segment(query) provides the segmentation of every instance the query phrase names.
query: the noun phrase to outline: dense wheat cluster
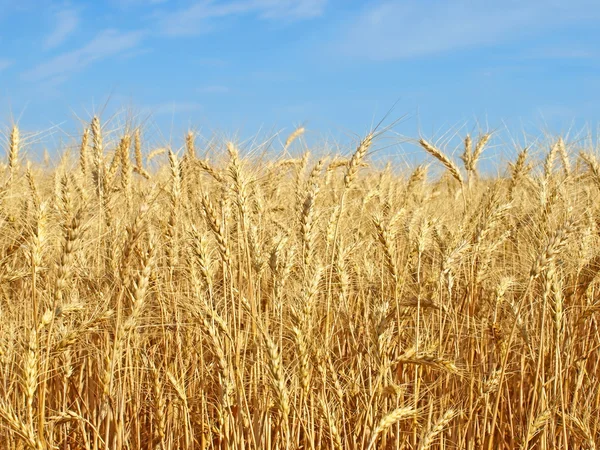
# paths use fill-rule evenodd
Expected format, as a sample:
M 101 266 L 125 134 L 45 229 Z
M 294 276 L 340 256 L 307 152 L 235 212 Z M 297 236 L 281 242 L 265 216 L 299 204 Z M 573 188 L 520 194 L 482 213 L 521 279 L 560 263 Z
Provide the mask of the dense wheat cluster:
M 414 141 L 431 161 L 408 174 L 369 166 L 369 156 L 382 137 L 371 132 L 344 155 L 311 156 L 298 129 L 279 147 L 272 141 L 269 156 L 233 142 L 199 142 L 191 132 L 183 149 L 149 149 L 139 128 L 111 131 L 94 117 L 74 150 L 49 165 L 26 163 L 24 137 L 15 126 L 6 136 L 7 154 L 0 181 L 0 449 L 417 449 L 595 449 L 600 439 L 598 418 L 600 398 L 597 274 L 600 269 L 600 165 L 590 148 L 558 139 L 523 150 L 500 177 L 485 177 L 476 169 L 493 135 L 466 136 L 458 155 L 427 140 Z M 444 170 L 440 177 L 427 172 L 435 166 Z

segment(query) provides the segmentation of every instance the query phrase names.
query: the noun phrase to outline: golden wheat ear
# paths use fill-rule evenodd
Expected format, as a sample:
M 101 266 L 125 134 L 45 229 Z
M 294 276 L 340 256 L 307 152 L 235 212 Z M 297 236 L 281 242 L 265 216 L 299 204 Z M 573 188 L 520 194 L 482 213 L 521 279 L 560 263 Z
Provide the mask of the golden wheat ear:
M 305 128 L 301 126 L 297 128 L 290 134 L 286 140 L 284 147 L 284 150 L 287 150 L 293 142 L 302 136 L 305 132 Z
M 449 157 L 436 147 L 434 145 L 421 138 L 419 142 L 422 148 L 439 161 L 440 161 L 453 177 L 462 185 L 464 181 L 463 177 L 458 167 Z

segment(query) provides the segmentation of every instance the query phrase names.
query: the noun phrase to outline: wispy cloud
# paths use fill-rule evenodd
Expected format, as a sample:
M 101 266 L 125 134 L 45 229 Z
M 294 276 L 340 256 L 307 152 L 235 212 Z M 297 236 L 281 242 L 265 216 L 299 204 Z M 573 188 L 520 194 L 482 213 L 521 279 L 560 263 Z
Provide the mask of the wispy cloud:
M 139 57 L 145 55 L 153 53 L 154 50 L 151 48 L 134 48 L 133 50 L 118 55 L 118 59 L 123 61 Z
M 209 85 L 211 86 L 206 86 L 198 88 L 196 92 L 203 94 L 222 94 L 227 93 L 231 90 L 226 86 L 220 85 Z
M 202 66 L 212 68 L 223 68 L 228 66 L 229 62 L 223 59 L 219 58 L 201 58 L 198 63 L 202 65 Z
M 566 122 L 571 121 L 578 116 L 577 111 L 573 107 L 566 105 L 552 104 L 538 106 L 533 112 L 532 110 L 531 116 L 540 118 L 543 122 L 551 122 L 556 120 Z
M 41 63 L 22 74 L 25 81 L 36 82 L 49 82 L 54 85 L 62 83 L 74 73 L 82 70 L 97 61 L 116 56 L 125 59 L 151 51 L 140 47 L 145 38 L 157 34 L 175 36 L 193 35 L 212 30 L 218 26 L 218 19 L 246 15 L 262 20 L 297 20 L 313 18 L 322 15 L 328 0 L 195 0 L 186 8 L 167 8 L 154 16 L 154 25 L 143 31 L 120 32 L 112 29 L 102 31 L 91 41 L 82 47 L 61 54 Z M 79 17 L 75 9 L 66 9 L 55 13 L 55 29 L 45 39 L 44 48 L 51 49 L 60 46 L 75 32 L 79 24 Z M 120 6 L 144 7 L 166 3 L 170 0 L 127 0 Z M 225 92 L 225 87 L 212 87 L 212 92 Z M 209 64 L 217 65 L 216 59 Z M 224 65 L 223 61 L 219 60 L 218 65 Z
M 118 7 L 125 8 L 131 7 L 148 6 L 152 6 L 166 3 L 170 0 L 111 0 L 111 2 L 116 4 Z
M 310 19 L 318 17 L 324 13 L 327 2 L 327 0 L 264 0 L 253 2 L 260 11 L 260 18 L 277 20 L 281 19 L 286 20 L 295 20 Z
M 256 70 L 249 73 L 248 76 L 254 79 L 262 82 L 277 83 L 281 83 L 285 82 L 296 81 L 300 79 L 297 73 L 275 69 L 265 69 L 263 70 Z
M 198 103 L 194 102 L 186 102 L 184 101 L 180 102 L 174 101 L 176 102 L 168 102 L 161 104 L 156 105 L 145 108 L 147 111 L 156 115 L 175 115 L 184 113 L 188 113 L 200 110 L 202 109 L 202 105 Z
M 27 81 L 37 82 L 60 78 L 64 76 L 81 70 L 95 62 L 130 51 L 138 46 L 142 41 L 144 37 L 144 33 L 140 31 L 122 32 L 114 30 L 105 30 L 100 33 L 91 41 L 81 48 L 61 54 L 47 61 L 40 64 L 23 74 L 23 79 Z
M 72 9 L 65 9 L 55 13 L 54 17 L 55 21 L 54 29 L 46 38 L 44 42 L 44 48 L 49 49 L 56 48 L 66 41 L 67 38 L 77 29 L 79 22 L 79 17 L 76 11 Z
M 5 59 L 0 59 L 0 72 L 4 71 L 4 70 L 13 65 L 13 61 Z
M 163 34 L 174 36 L 183 35 L 193 35 L 208 32 L 214 30 L 214 20 L 233 16 L 254 15 L 261 19 L 278 20 L 298 20 L 315 18 L 323 14 L 327 0 L 238 0 L 226 2 L 218 2 L 214 0 L 198 1 L 186 8 L 177 10 L 167 13 L 161 13 L 159 19 L 159 25 Z
M 407 58 L 440 53 L 452 50 L 488 46 L 525 36 L 562 27 L 582 21 L 599 19 L 600 7 L 593 0 L 574 0 L 568 3 L 557 0 L 530 0 L 526 2 L 518 0 L 507 0 L 500 2 L 491 2 L 484 0 L 386 0 L 360 11 L 351 22 L 342 24 L 343 30 L 333 46 L 335 51 L 363 58 L 379 60 Z
M 554 47 L 538 49 L 533 49 L 524 53 L 521 56 L 522 59 L 529 59 L 533 60 L 537 59 L 560 60 L 585 60 L 600 61 L 600 52 L 593 50 L 573 46 L 571 47 Z

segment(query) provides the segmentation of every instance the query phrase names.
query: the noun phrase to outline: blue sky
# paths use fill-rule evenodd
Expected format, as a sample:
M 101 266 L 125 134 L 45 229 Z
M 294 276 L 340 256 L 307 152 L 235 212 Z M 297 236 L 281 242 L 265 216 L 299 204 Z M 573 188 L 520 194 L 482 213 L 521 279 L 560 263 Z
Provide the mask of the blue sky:
M 398 100 L 392 118 L 408 115 L 398 130 L 409 135 L 441 136 L 445 131 L 507 127 L 517 134 L 521 129 L 560 130 L 598 124 L 600 99 L 600 6 L 596 1 L 512 0 L 499 1 L 451 0 L 118 0 L 98 1 L 0 0 L 0 122 L 7 124 L 16 118 L 24 129 L 69 129 L 99 111 L 105 118 L 124 108 L 153 127 L 155 132 L 166 139 L 191 126 L 204 131 L 218 130 L 247 136 L 258 131 L 289 131 L 300 124 L 325 136 L 342 136 L 367 131 Z

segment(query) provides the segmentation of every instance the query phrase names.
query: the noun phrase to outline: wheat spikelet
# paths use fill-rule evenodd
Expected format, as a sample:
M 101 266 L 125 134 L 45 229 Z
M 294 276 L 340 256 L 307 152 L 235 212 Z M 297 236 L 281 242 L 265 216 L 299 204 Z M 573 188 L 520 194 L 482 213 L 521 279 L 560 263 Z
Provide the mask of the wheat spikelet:
M 165 444 L 164 441 L 166 434 L 166 403 L 163 391 L 161 378 L 157 369 L 153 366 L 153 392 L 154 400 L 153 404 L 154 408 L 154 418 L 156 423 L 156 427 L 154 433 L 155 445 L 159 448 L 163 449 Z
M 369 133 L 360 143 L 357 148 L 355 152 L 348 163 L 347 169 L 346 173 L 344 177 L 344 185 L 347 190 L 350 187 L 356 176 L 365 156 L 367 152 L 371 146 L 374 135 L 373 133 Z
M 281 413 L 283 421 L 287 421 L 290 412 L 289 397 L 288 391 L 284 375 L 281 357 L 279 349 L 270 337 L 265 333 L 263 333 L 264 342 L 268 356 L 268 361 L 272 384 L 276 394 L 277 404 Z
M 344 167 L 348 168 L 349 161 L 348 159 L 338 158 L 331 161 L 328 165 L 326 170 L 325 183 L 327 186 L 331 183 L 332 176 L 336 169 Z M 367 166 L 363 163 L 359 163 L 359 166 Z
M 318 187 L 307 193 L 306 197 L 303 203 L 301 218 L 301 234 L 303 246 L 303 254 L 305 267 L 306 266 L 310 265 L 313 256 L 314 238 L 313 228 L 314 216 L 314 207 L 318 191 Z
M 122 144 L 120 147 L 121 157 L 120 155 L 121 169 L 121 187 L 125 194 L 128 207 L 131 203 L 131 184 L 132 168 L 130 156 L 130 149 L 131 139 L 129 135 L 123 136 Z
M 190 253 L 192 254 L 194 261 L 192 264 L 192 269 L 197 265 L 200 271 L 203 283 L 210 289 L 212 288 L 212 280 L 210 268 L 211 263 L 210 262 L 207 240 L 205 236 L 200 233 L 195 225 L 192 225 L 189 232 L 192 243 L 190 249 Z
M 329 429 L 331 440 L 335 449 L 338 450 L 342 450 L 343 448 L 342 439 L 339 428 L 337 424 L 337 415 L 332 409 L 326 402 L 325 400 L 321 398 L 319 403 L 324 417 L 327 422 Z
M 469 172 L 473 170 L 473 152 L 471 135 L 467 134 L 464 141 L 464 151 L 462 155 L 461 154 L 461 159 L 463 162 L 466 170 Z
M 63 302 L 63 295 L 68 283 L 68 279 L 71 271 L 76 243 L 80 236 L 81 230 L 81 226 L 82 210 L 81 210 L 71 218 L 69 222 L 65 224 L 63 249 L 60 258 L 57 270 L 56 289 L 56 303 L 60 306 Z
M 132 169 L 134 173 L 137 173 L 142 176 L 147 180 L 150 180 L 151 177 L 149 171 L 148 173 L 145 169 L 141 169 L 137 166 L 136 166 Z
M 525 175 L 531 167 L 528 167 L 526 162 L 529 149 L 530 148 L 526 147 L 518 154 L 517 161 L 513 164 L 514 163 L 509 163 L 512 173 L 512 179 L 516 180 Z
M 426 151 L 440 161 L 457 181 L 463 185 L 464 181 L 459 169 L 454 162 L 453 162 L 442 152 L 434 146 L 428 142 L 423 139 L 420 139 L 419 143 Z
M 92 317 L 80 324 L 77 328 L 68 330 L 52 347 L 52 351 L 56 353 L 60 353 L 67 350 L 76 344 L 78 340 L 84 336 L 87 333 L 94 329 L 95 326 L 109 319 L 114 316 L 114 310 L 106 310 Z M 50 311 L 51 315 L 54 312 Z
M 37 188 L 34 176 L 32 170 L 30 162 L 27 162 L 26 177 L 30 190 L 34 209 L 39 209 L 41 203 L 41 199 Z
M 290 134 L 286 140 L 284 147 L 284 150 L 287 150 L 291 144 L 293 142 L 305 133 L 305 128 L 303 127 L 298 127 Z
M 196 158 L 195 139 L 195 135 L 192 131 L 188 131 L 185 138 L 186 156 L 189 161 L 194 161 Z
M 570 414 L 565 414 L 564 418 L 568 419 L 570 423 L 574 425 L 575 430 L 588 449 L 593 450 L 597 448 L 595 439 L 590 429 L 589 425 L 580 418 L 574 415 Z
M 473 171 L 475 170 L 475 166 L 491 137 L 491 133 L 486 133 L 481 135 L 478 140 L 473 153 L 472 159 Z
M 565 143 L 562 137 L 559 137 L 556 143 L 556 145 L 561 161 L 563 167 L 564 175 L 568 178 L 571 174 L 571 164 L 568 152 L 567 151 Z
M 181 192 L 181 170 L 179 160 L 173 151 L 169 150 L 169 162 L 171 177 L 170 208 L 166 234 L 167 238 L 171 244 L 167 248 L 167 261 L 170 268 L 173 269 L 177 264 L 178 249 L 177 228 L 178 211 Z
M 419 165 L 414 169 L 409 178 L 407 183 L 406 192 L 407 197 L 415 191 L 418 190 L 419 186 L 425 181 L 427 174 L 428 167 L 425 165 Z
M 542 431 L 551 418 L 551 410 L 545 410 L 540 413 L 530 425 L 525 439 L 523 444 L 525 448 L 533 440 L 538 433 Z
M 566 244 L 568 236 L 572 232 L 574 227 L 572 223 L 568 222 L 560 228 L 556 230 L 554 234 L 549 238 L 545 246 L 534 262 L 530 272 L 530 277 L 533 279 L 537 278 L 554 260 L 561 250 Z
M 419 445 L 419 450 L 426 450 L 431 447 L 435 438 L 441 433 L 443 432 L 446 427 L 454 417 L 458 414 L 457 411 L 451 408 L 446 411 L 443 415 L 439 417 L 437 421 L 431 425 L 431 426 L 423 436 Z
M 200 168 L 214 178 L 219 183 L 223 181 L 223 176 L 215 169 L 208 164 L 208 162 L 200 159 L 196 161 Z
M 590 172 L 596 185 L 600 187 L 600 165 L 594 155 L 590 153 L 580 152 L 579 155 L 581 159 L 585 162 L 588 167 Z
M 552 174 L 554 164 L 557 154 L 559 150 L 559 146 L 557 142 L 557 144 L 551 146 L 550 150 L 548 153 L 544 162 L 544 177 L 546 180 L 550 178 Z
M 414 417 L 417 413 L 415 409 L 411 407 L 401 407 L 394 410 L 383 417 L 373 431 L 368 445 L 367 446 L 367 450 L 370 450 L 375 444 L 379 435 L 396 423 L 401 420 Z
M 30 427 L 33 428 L 34 418 L 33 404 L 35 395 L 37 390 L 38 376 L 38 366 L 39 362 L 38 353 L 38 337 L 36 328 L 35 327 L 30 330 L 25 360 L 24 375 L 23 379 L 24 379 L 22 388 L 26 398 L 27 414 Z
M 124 323 L 123 328 L 124 333 L 128 333 L 136 326 L 145 305 L 145 299 L 148 288 L 153 267 L 155 253 L 153 239 L 151 236 L 148 241 L 148 247 L 142 256 L 141 269 L 137 277 L 133 282 L 130 290 L 131 312 Z
M 56 424 L 63 423 L 71 421 L 85 421 L 85 419 L 75 411 L 64 411 L 54 416 L 48 417 L 48 420 Z
M 168 153 L 169 149 L 164 147 L 160 148 L 158 148 L 154 150 L 148 154 L 146 160 L 148 164 L 156 158 L 166 153 Z
M 102 133 L 99 118 L 94 116 L 91 123 L 93 158 L 93 163 L 94 165 L 92 173 L 93 177 L 93 181 L 96 188 L 96 193 L 99 198 L 103 197 L 105 186 L 105 179 L 104 155 Z
M 73 196 L 71 191 L 70 180 L 66 173 L 61 176 L 62 177 L 57 177 L 56 181 L 58 182 L 55 188 L 56 204 L 57 207 L 60 211 L 63 217 L 66 218 L 70 217 L 73 210 Z
M 4 419 L 12 431 L 20 437 L 27 445 L 32 450 L 45 450 L 44 446 L 37 436 L 34 430 L 19 419 L 17 415 L 13 412 L 11 408 L 3 403 L 0 403 L 0 418 Z
M 301 329 L 295 326 L 292 328 L 299 356 L 299 371 L 300 385 L 303 393 L 307 397 L 310 384 L 311 377 L 310 366 L 310 356 L 308 351 L 308 347 L 305 336 Z
M 499 386 L 500 376 L 500 370 L 495 370 L 485 379 L 482 388 L 482 394 L 487 395 L 491 393 L 496 392 Z
M 202 198 L 202 203 L 206 218 L 211 229 L 217 241 L 220 253 L 222 258 L 225 263 L 229 263 L 230 257 L 230 253 L 224 227 L 222 223 L 218 220 L 216 212 L 211 200 L 207 194 L 204 194 Z
M 142 151 L 141 134 L 141 130 L 137 127 L 134 133 L 134 146 L 135 166 L 141 171 L 143 168 L 143 156 Z
M 450 361 L 437 356 L 432 353 L 422 352 L 417 353 L 416 348 L 411 348 L 394 360 L 395 363 L 423 365 L 433 367 L 444 370 L 455 375 L 459 372 L 458 369 L 454 363 Z
M 110 347 L 111 341 L 107 338 L 106 346 L 103 357 L 103 370 L 100 379 L 100 383 L 102 390 L 100 407 L 102 408 L 100 413 L 103 415 L 107 413 L 107 401 L 113 390 L 112 382 L 113 380 L 113 373 L 115 357 L 115 353 L 119 350 L 117 341 L 114 349 Z
M 184 387 L 171 371 L 167 371 L 166 375 L 171 384 L 175 390 L 179 398 L 184 404 L 187 409 L 188 398 Z
M 125 136 L 121 138 L 117 147 L 114 151 L 113 156 L 107 169 L 105 173 L 105 188 L 111 190 L 116 190 L 116 186 L 113 184 L 115 180 L 116 176 L 118 170 L 121 165 L 121 161 L 123 153 L 123 149 L 126 144 L 128 145 L 126 137 Z
M 233 191 L 235 195 L 235 201 L 238 208 L 239 216 L 243 232 L 246 233 L 250 226 L 250 221 L 248 205 L 248 197 L 249 197 L 247 184 L 243 172 L 237 149 L 232 145 L 230 149 L 231 158 L 228 168 L 229 174 L 233 182 Z
M 384 226 L 379 218 L 375 217 L 373 219 L 373 223 L 376 229 L 378 241 L 380 242 L 384 251 L 386 265 L 391 276 L 395 284 L 398 280 L 398 270 L 396 260 L 395 251 L 392 244 L 395 237 L 388 227 Z
M 322 169 L 323 165 L 323 160 L 319 160 L 314 167 L 310 174 L 304 199 L 302 204 L 301 219 L 301 234 L 303 246 L 303 254 L 305 267 L 310 265 L 313 259 L 314 241 L 314 211 L 315 203 L 319 190 L 319 186 L 317 180 L 318 176 Z
M 79 159 L 79 166 L 83 177 L 87 179 L 88 173 L 88 155 L 89 133 L 90 133 L 89 128 L 85 128 L 82 137 L 80 146 Z
M 119 269 L 119 275 L 125 286 L 129 286 L 129 276 L 131 269 L 131 259 L 139 239 L 145 230 L 144 216 L 143 214 L 147 206 L 142 205 L 139 210 L 130 226 L 126 227 L 127 237 L 122 251 Z
M 46 201 L 39 204 L 38 208 L 34 210 L 34 221 L 32 233 L 32 243 L 30 253 L 32 266 L 36 271 L 42 264 L 43 255 L 45 243 L 47 239 L 47 229 L 48 209 Z
M 17 125 L 13 125 L 9 138 L 8 159 L 8 165 L 11 177 L 14 177 L 16 172 L 18 169 L 18 164 L 20 148 L 21 144 L 20 133 L 19 129 Z
M 296 211 L 299 217 L 301 212 L 303 197 L 302 199 L 303 190 L 302 181 L 304 173 L 307 167 L 309 158 L 311 153 L 307 151 L 303 155 L 299 163 L 294 167 L 295 185 L 295 201 Z
M 527 160 L 528 148 L 526 147 L 519 153 L 517 159 L 515 163 L 508 163 L 511 171 L 511 178 L 509 188 L 509 197 L 512 199 L 514 196 L 514 192 L 519 183 L 527 174 L 531 170 L 531 166 L 527 164 Z

